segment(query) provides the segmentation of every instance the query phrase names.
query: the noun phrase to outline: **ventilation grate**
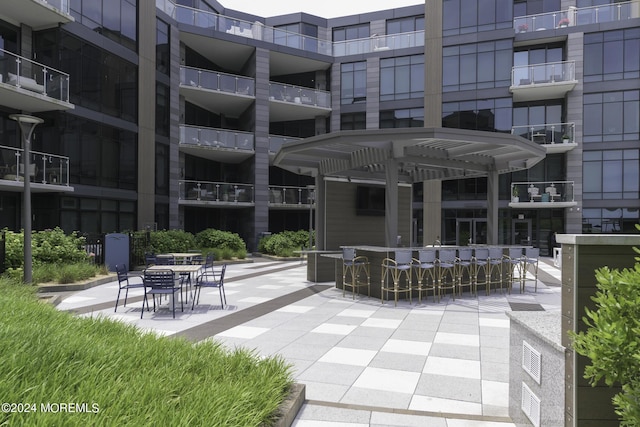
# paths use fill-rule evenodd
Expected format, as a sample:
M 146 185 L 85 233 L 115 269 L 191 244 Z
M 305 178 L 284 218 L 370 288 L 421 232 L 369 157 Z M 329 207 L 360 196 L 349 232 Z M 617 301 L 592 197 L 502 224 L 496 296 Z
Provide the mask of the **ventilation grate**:
M 535 427 L 540 427 L 540 399 L 531 391 L 527 385 L 523 381 L 522 386 L 522 398 L 521 409 L 529 419 Z
M 541 354 L 525 341 L 523 341 L 522 366 L 523 370 L 529 374 L 538 384 L 540 384 L 541 378 Z

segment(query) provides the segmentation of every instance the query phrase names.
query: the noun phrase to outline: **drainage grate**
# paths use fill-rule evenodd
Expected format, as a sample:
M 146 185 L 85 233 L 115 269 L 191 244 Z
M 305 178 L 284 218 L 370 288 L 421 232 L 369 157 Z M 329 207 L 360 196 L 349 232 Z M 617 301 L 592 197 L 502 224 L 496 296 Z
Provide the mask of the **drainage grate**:
M 529 419 L 535 427 L 540 427 L 540 399 L 531 391 L 527 385 L 523 381 L 522 386 L 522 396 L 521 409 Z
M 540 304 L 536 303 L 527 303 L 513 302 L 509 302 L 512 311 L 545 311 L 545 310 Z

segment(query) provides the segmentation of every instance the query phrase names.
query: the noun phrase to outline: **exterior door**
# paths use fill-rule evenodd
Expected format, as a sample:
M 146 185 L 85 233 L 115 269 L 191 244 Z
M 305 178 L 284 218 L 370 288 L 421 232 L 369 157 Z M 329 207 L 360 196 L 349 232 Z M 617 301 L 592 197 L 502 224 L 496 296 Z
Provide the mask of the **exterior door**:
M 512 222 L 512 240 L 511 244 L 516 245 L 531 245 L 532 239 L 532 223 L 531 219 L 514 219 Z
M 456 222 L 456 244 L 460 246 L 465 246 L 471 244 L 486 244 L 487 228 L 487 223 L 486 219 L 458 219 Z

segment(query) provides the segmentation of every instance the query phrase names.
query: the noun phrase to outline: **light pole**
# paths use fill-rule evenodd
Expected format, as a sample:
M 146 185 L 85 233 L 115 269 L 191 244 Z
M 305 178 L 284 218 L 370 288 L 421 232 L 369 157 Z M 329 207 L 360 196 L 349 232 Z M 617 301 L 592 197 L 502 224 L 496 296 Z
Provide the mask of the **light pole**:
M 309 213 L 309 250 L 313 249 L 312 248 L 313 240 L 313 207 L 315 199 L 315 186 L 309 185 L 307 188 L 308 193 Z
M 30 150 L 30 143 L 33 132 L 36 126 L 45 120 L 34 116 L 22 114 L 13 114 L 8 117 L 18 122 L 22 134 L 23 148 L 23 181 L 24 185 L 23 200 L 23 222 L 24 244 L 24 263 L 23 280 L 25 284 L 32 284 L 32 253 L 31 242 L 32 238 L 31 233 L 32 226 L 31 209 L 31 196 L 29 166 Z

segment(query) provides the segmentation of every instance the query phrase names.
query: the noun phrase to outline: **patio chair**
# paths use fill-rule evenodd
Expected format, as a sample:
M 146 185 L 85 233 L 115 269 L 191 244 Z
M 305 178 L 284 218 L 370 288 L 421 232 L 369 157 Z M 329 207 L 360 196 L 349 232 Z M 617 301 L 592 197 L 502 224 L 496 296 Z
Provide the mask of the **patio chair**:
M 488 296 L 490 291 L 489 270 L 489 248 L 476 248 L 474 252 L 474 256 L 472 260 L 473 270 L 473 280 L 475 284 L 476 294 L 477 296 L 477 291 L 479 278 L 481 273 L 484 280 L 483 284 L 485 285 L 486 293 Z
M 460 248 L 458 251 L 458 256 L 455 263 L 457 268 L 456 276 L 458 281 L 457 286 L 459 295 L 462 296 L 464 287 L 469 287 L 470 291 L 472 295 L 477 294 L 477 290 L 475 287 L 475 283 L 473 280 L 473 250 L 470 248 Z
M 125 295 L 123 307 L 126 307 L 126 304 L 128 296 L 128 290 L 137 288 L 139 289 L 144 288 L 144 284 L 141 276 L 137 275 L 129 275 L 128 270 L 126 265 L 122 264 L 116 264 L 116 270 L 118 279 L 118 283 L 119 287 L 114 312 L 116 312 L 120 296 L 122 290 L 125 290 Z
M 526 276 L 529 265 L 533 266 L 534 282 L 534 292 L 537 292 L 538 265 L 539 252 L 539 248 L 525 248 L 524 260 L 523 271 L 523 278 L 522 289 L 525 290 L 526 280 Z
M 515 277 L 515 273 L 517 269 L 518 272 L 518 281 L 520 285 L 520 292 L 522 293 L 524 285 L 524 275 L 526 274 L 524 268 L 524 261 L 523 257 L 522 248 L 508 248 L 508 255 L 504 259 L 505 263 L 508 267 L 507 276 L 507 286 L 510 293 Z
M 156 264 L 157 260 L 156 255 L 152 253 L 145 253 L 145 264 L 146 268 Z
M 218 288 L 220 297 L 221 305 L 223 309 L 226 303 L 226 294 L 224 288 L 224 278 L 227 264 L 223 264 L 221 269 L 218 273 L 212 269 L 206 269 L 196 278 L 194 295 L 192 302 L 192 311 L 197 303 L 198 305 L 202 287 L 203 288 Z
M 427 296 L 430 289 L 433 293 L 434 302 L 436 302 L 436 293 L 437 285 L 435 275 L 435 268 L 436 250 L 418 250 L 418 258 L 413 258 L 413 267 L 416 271 L 417 280 L 414 286 L 412 286 L 412 290 L 417 290 L 418 292 L 419 303 L 421 303 L 421 295 L 424 290 Z
M 141 313 L 141 319 L 143 316 L 145 302 L 147 306 L 147 311 L 149 310 L 148 295 L 151 295 L 153 299 L 154 313 L 156 309 L 156 304 L 155 299 L 156 295 L 160 296 L 167 295 L 171 295 L 173 319 L 175 316 L 175 301 L 176 293 L 181 292 L 182 287 L 180 283 L 176 281 L 173 271 L 169 270 L 145 270 L 143 280 L 145 291 L 143 305 Z M 184 312 L 183 298 L 181 298 L 181 308 Z
M 452 290 L 452 297 L 455 301 L 456 287 L 457 283 L 456 276 L 457 269 L 456 264 L 456 253 L 455 249 L 439 249 L 438 257 L 436 261 L 437 268 L 436 272 L 439 300 L 442 295 L 442 290 L 446 290 L 448 289 Z
M 398 294 L 403 293 L 408 294 L 410 303 L 412 296 L 412 279 L 411 275 L 413 262 L 412 251 L 402 250 L 394 252 L 394 259 L 390 258 L 386 258 L 382 260 L 381 287 L 381 302 L 384 303 L 384 293 L 392 292 L 394 295 L 394 305 L 397 306 L 398 298 Z M 401 282 L 403 274 L 405 278 L 404 286 Z
M 490 247 L 489 250 L 489 256 L 487 266 L 487 290 L 489 294 L 492 285 L 499 286 L 502 293 L 503 285 L 503 273 L 504 253 L 504 249 L 501 247 Z
M 355 299 L 355 293 L 357 288 L 366 286 L 368 291 L 368 296 L 370 296 L 370 265 L 367 257 L 363 256 L 357 256 L 355 248 L 343 248 L 342 258 L 343 260 L 343 280 L 342 284 L 343 288 L 343 296 L 344 298 L 346 288 L 351 286 L 352 292 L 352 299 Z M 361 277 L 361 275 L 365 276 L 366 282 Z M 349 282 L 347 279 L 349 277 Z

